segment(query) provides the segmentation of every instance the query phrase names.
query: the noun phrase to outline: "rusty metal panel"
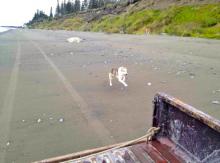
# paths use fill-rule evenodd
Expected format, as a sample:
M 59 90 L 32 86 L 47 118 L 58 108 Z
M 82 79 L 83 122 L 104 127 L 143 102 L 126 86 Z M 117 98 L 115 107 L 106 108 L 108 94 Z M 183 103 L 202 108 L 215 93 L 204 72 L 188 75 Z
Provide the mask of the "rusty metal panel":
M 143 143 L 141 144 L 134 145 L 131 147 L 130 148 L 134 153 L 139 160 L 141 160 L 141 162 L 158 163 L 168 163 L 168 162 L 154 147 L 149 144 Z M 147 157 L 147 162 L 146 160 Z
M 170 139 L 176 145 L 170 149 L 178 155 L 178 150 L 180 156 L 187 162 L 220 162 L 220 125 L 219 121 L 192 107 L 193 106 L 188 105 L 177 99 L 162 93 L 155 95 L 154 103 L 153 126 L 160 127 L 160 132 L 154 137 L 158 140 L 164 137 Z
M 104 152 L 104 153 L 92 155 L 85 158 L 75 160 L 65 161 L 65 163 L 139 163 L 143 162 L 141 159 L 140 161 L 129 147 L 125 147 L 125 148 L 116 149 Z M 144 162 L 149 163 L 155 163 L 151 161 L 150 158 L 146 157 Z M 146 153 L 145 153 L 146 155 L 148 154 Z

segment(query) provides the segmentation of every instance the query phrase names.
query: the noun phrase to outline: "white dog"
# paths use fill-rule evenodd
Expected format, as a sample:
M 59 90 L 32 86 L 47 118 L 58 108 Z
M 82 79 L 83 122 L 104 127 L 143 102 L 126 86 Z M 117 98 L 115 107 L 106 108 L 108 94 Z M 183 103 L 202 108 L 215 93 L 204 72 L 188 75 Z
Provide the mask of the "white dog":
M 75 43 L 79 43 L 83 40 L 81 38 L 77 37 L 71 37 L 66 40 L 70 43 L 77 42 Z
M 110 73 L 109 74 L 109 78 L 110 86 L 112 86 L 112 81 L 113 77 L 117 78 L 119 82 L 121 82 L 125 87 L 129 86 L 125 83 L 126 75 L 128 75 L 127 70 L 127 68 L 125 67 L 120 67 L 118 68 L 112 68 Z

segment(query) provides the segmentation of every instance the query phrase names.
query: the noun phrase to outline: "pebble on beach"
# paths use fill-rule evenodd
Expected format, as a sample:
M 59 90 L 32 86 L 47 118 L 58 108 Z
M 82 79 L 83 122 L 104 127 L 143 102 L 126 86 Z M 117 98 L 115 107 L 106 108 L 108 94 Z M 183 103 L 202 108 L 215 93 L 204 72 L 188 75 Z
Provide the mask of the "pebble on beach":
M 213 90 L 212 92 L 213 94 L 218 93 L 220 93 L 220 89 L 216 90 Z
M 40 123 L 42 120 L 39 118 L 37 121 L 37 123 Z
M 6 144 L 6 146 L 10 146 L 10 143 L 9 140 Z
M 220 105 L 220 102 L 218 100 L 214 100 L 213 99 L 212 104 L 215 104 Z

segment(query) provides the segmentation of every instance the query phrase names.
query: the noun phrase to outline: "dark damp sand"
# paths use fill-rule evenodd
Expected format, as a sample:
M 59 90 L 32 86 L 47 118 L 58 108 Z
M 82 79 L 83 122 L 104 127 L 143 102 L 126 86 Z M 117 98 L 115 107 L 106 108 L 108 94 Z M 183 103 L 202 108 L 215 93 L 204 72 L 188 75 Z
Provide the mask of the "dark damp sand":
M 0 35 L 0 119 L 0 153 L 1 161 L 8 162 L 24 163 L 69 153 L 131 139 L 144 135 L 151 125 L 152 117 L 152 100 L 156 92 L 166 92 L 219 119 L 220 119 L 220 105 L 212 104 L 213 99 L 220 101 L 220 86 L 220 41 L 214 40 L 161 36 L 142 36 L 78 32 L 31 30 L 16 30 Z M 113 67 L 117 67 L 122 65 L 128 66 L 128 87 L 124 88 L 119 82 L 113 80 L 113 87 L 108 86 L 108 71 Z M 66 42 L 66 38 L 77 36 L 84 40 L 79 44 Z M 20 44 L 20 59 L 16 58 Z M 17 67 L 13 65 L 17 62 Z

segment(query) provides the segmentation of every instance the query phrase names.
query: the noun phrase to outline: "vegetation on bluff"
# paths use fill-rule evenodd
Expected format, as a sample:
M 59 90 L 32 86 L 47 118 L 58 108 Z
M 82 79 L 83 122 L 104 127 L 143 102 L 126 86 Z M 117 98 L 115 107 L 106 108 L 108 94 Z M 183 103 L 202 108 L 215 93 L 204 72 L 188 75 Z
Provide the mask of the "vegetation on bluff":
M 106 9 L 107 8 L 99 10 L 93 12 L 97 13 L 92 17 L 91 11 L 83 12 L 76 14 L 68 15 L 64 17 L 57 18 L 50 21 L 46 20 L 40 23 L 32 24 L 31 28 L 51 29 L 74 30 L 99 32 L 116 33 L 141 34 L 145 33 L 146 29 L 150 29 L 151 33 L 158 34 L 165 33 L 169 35 L 187 36 L 196 37 L 211 38 L 220 39 L 220 3 L 216 3 L 214 4 L 191 5 L 179 6 L 172 6 L 167 8 L 157 9 L 151 9 L 145 8 L 139 9 L 135 8 L 135 5 L 130 5 L 123 7 L 126 8 L 117 14 L 114 14 L 114 10 L 117 10 L 117 6 L 114 6 L 115 9 L 109 14 L 103 14 Z

